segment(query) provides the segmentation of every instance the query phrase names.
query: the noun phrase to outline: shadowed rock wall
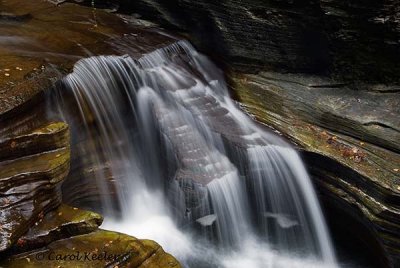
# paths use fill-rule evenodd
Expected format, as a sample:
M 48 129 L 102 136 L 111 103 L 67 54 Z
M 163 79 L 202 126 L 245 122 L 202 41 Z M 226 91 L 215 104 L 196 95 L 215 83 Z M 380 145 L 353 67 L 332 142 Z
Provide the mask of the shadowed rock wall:
M 261 69 L 267 69 L 277 71 L 302 72 L 325 74 L 351 81 L 356 80 L 364 82 L 383 83 L 394 82 L 399 83 L 400 59 L 400 5 L 397 0 L 350 0 L 248 0 L 244 1 L 232 0 L 215 1 L 203 0 L 196 1 L 184 0 L 159 1 L 149 0 L 131 1 L 130 0 L 112 1 L 120 3 L 119 11 L 138 14 L 142 18 L 158 22 L 165 27 L 187 33 L 192 41 L 203 51 L 222 58 L 239 70 L 253 73 Z

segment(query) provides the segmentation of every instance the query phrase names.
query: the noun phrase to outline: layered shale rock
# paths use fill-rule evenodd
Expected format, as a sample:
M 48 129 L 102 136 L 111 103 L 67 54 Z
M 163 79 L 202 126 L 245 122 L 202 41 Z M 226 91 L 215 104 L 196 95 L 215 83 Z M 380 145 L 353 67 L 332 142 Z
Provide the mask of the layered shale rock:
M 61 202 L 61 193 L 60 189 L 62 181 L 68 173 L 69 167 L 69 142 L 68 127 L 62 123 L 50 123 L 32 131 L 21 134 L 17 136 L 4 138 L 0 142 L 0 155 L 2 155 L 0 165 L 0 188 L 1 194 L 0 203 L 1 207 L 0 218 L 1 235 L 0 246 L 0 251 L 4 251 L 13 245 L 19 237 L 25 233 L 34 222 L 43 217 L 45 213 L 57 207 Z
M 400 138 L 399 120 L 400 94 L 395 92 L 377 92 L 355 91 L 340 83 L 319 77 L 273 73 L 261 73 L 257 75 L 240 75 L 233 78 L 235 92 L 244 109 L 261 122 L 276 129 L 293 141 L 304 153 L 305 159 L 324 200 L 348 214 L 367 226 L 369 232 L 377 238 L 378 242 L 369 246 L 383 248 L 389 263 L 395 267 L 399 264 L 400 232 L 400 147 L 398 142 Z
M 145 240 L 141 241 L 128 236 L 111 232 L 96 230 L 102 221 L 102 217 L 98 214 L 71 207 L 62 203 L 61 199 L 66 199 L 78 203 L 89 192 L 96 195 L 96 186 L 83 178 L 90 178 L 96 168 L 83 160 L 83 165 L 76 165 L 85 155 L 73 157 L 74 172 L 69 176 L 76 176 L 63 190 L 71 195 L 62 197 L 61 185 L 68 173 L 70 165 L 70 145 L 69 128 L 67 124 L 55 122 L 63 119 L 56 112 L 57 102 L 67 95 L 55 97 L 56 92 L 51 93 L 57 80 L 71 70 L 76 61 L 89 55 L 109 53 L 118 54 L 121 48 L 130 40 L 129 51 L 138 57 L 149 50 L 170 42 L 171 38 L 146 29 L 129 17 L 121 17 L 101 11 L 66 3 L 61 7 L 45 1 L 5 1 L 0 4 L 0 126 L 0 267 L 35 267 L 68 265 L 67 267 L 89 266 L 94 267 L 109 265 L 123 267 L 180 267 L 178 262 L 154 242 Z M 70 247 L 70 243 L 75 244 L 77 249 L 90 251 L 108 247 L 115 241 L 109 252 L 117 254 L 120 258 L 111 262 L 99 261 L 71 262 L 35 259 L 35 249 L 45 247 L 52 252 L 56 250 L 63 254 L 75 251 L 75 246 Z M 72 147 L 72 152 L 80 153 L 77 147 L 86 141 L 76 141 Z M 77 130 L 82 122 L 74 118 L 73 122 L 78 121 Z M 23 257 L 14 254 L 25 254 L 30 257 Z M 104 163 L 105 173 L 108 163 Z M 98 202 L 94 202 L 93 206 L 98 206 Z
M 163 251 L 161 247 L 153 241 L 141 240 L 125 235 L 107 231 L 97 230 L 102 221 L 102 217 L 98 214 L 61 204 L 61 184 L 67 175 L 69 168 L 70 155 L 68 126 L 64 123 L 48 123 L 38 128 L 20 133 L 9 133 L 1 139 L 0 144 L 0 205 L 1 209 L 0 216 L 0 267 L 41 267 L 45 266 L 88 267 L 110 266 L 129 267 L 180 267 L 179 263 L 171 256 Z M 67 257 L 78 253 L 82 255 L 82 259 Z M 103 253 L 112 257 L 108 258 L 102 256 Z M 88 253 L 92 259 L 84 258 Z
M 378 83 L 399 83 L 400 36 L 400 6 L 396 0 L 383 1 L 309 0 L 277 0 L 267 1 L 259 0 L 195 1 L 188 0 L 156 1 L 143 0 L 137 1 L 116 0 L 112 1 L 97 1 L 119 3 L 121 12 L 134 13 L 142 18 L 157 22 L 163 26 L 186 33 L 199 48 L 218 58 L 222 57 L 237 69 L 253 72 L 262 69 L 297 72 L 324 73 L 350 81 L 356 80 Z
M 387 260 L 393 266 L 398 265 L 400 245 L 399 240 L 399 153 L 399 105 L 400 15 L 398 2 L 393 0 L 385 1 L 348 1 L 336 0 L 272 1 L 250 0 L 242 1 L 230 0 L 221 2 L 178 0 L 165 2 L 155 1 L 103 1 L 119 3 L 121 12 L 130 12 L 174 30 L 183 32 L 202 50 L 233 67 L 235 71 L 233 85 L 238 98 L 247 110 L 260 121 L 278 130 L 303 149 L 306 160 L 325 201 L 359 219 L 353 233 L 363 223 L 376 241 L 368 246 L 383 249 Z M 240 75 L 240 72 L 256 73 L 264 71 L 258 75 Z M 231 142 L 232 136 L 228 136 L 227 142 Z M 287 73 L 301 73 L 292 75 Z

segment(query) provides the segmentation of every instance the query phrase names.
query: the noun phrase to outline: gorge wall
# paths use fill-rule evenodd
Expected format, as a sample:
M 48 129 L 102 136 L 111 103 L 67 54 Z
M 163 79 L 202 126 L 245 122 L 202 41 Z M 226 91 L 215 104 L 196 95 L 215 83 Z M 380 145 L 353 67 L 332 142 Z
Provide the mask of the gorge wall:
M 399 63 L 400 8 L 397 1 L 325 0 L 248 0 L 244 1 L 228 0 L 218 2 L 203 0 L 199 1 L 175 0 L 166 2 L 147 0 L 135 1 L 122 0 L 113 2 L 119 2 L 119 12 L 135 13 L 142 18 L 155 21 L 168 28 L 185 32 L 198 47 L 212 55 L 222 57 L 238 70 L 254 73 L 263 69 L 288 72 L 300 72 L 329 75 L 350 82 L 359 81 L 364 82 L 399 83 Z
M 397 267 L 400 263 L 399 257 L 400 247 L 400 120 L 400 5 L 398 1 L 286 0 L 206 1 L 175 0 L 166 2 L 147 0 L 134 1 L 123 0 L 119 1 L 102 1 L 106 5 L 112 3 L 119 12 L 132 14 L 138 18 L 149 20 L 189 38 L 196 46 L 228 69 L 234 96 L 242 107 L 257 120 L 278 131 L 292 141 L 302 152 L 323 201 L 333 229 L 339 225 L 349 234 L 355 235 L 372 252 L 376 252 L 377 265 Z M 342 224 L 336 215 L 347 215 L 356 225 Z
M 175 0 L 167 1 L 141 0 L 135 1 L 121 0 L 117 1 L 95 1 L 96 5 L 154 22 L 189 39 L 201 50 L 227 68 L 233 94 L 243 109 L 260 122 L 276 130 L 293 142 L 302 153 L 325 206 L 333 228 L 338 226 L 364 243 L 379 265 L 393 267 L 400 265 L 400 109 L 400 13 L 400 7 L 396 0 L 380 1 L 311 0 L 241 1 Z M 65 174 L 69 160 L 69 142 L 65 141 L 68 127 L 64 125 L 57 131 L 48 134 L 39 129 L 52 123 L 44 119 L 44 105 L 36 105 L 42 101 L 42 91 L 52 87 L 54 82 L 70 70 L 77 59 L 88 56 L 87 47 L 93 54 L 118 53 L 118 38 L 130 39 L 138 55 L 171 42 L 169 37 L 126 26 L 124 20 L 98 10 L 95 18 L 91 8 L 77 9 L 68 3 L 61 5 L 61 9 L 43 2 L 32 1 L 35 8 L 23 1 L 14 1 L 14 6 L 1 6 L 9 15 L 0 14 L 4 33 L 11 35 L 18 31 L 28 36 L 13 51 L 14 43 L 1 38 L 0 121 L 2 125 L 0 151 L 9 153 L 1 155 L 1 164 L 22 165 L 17 158 L 36 157 L 40 162 L 42 157 L 60 158 L 49 149 L 68 150 L 66 162 L 56 164 L 53 169 L 62 169 Z M 65 208 L 61 201 L 84 204 L 97 202 L 95 188 L 83 177 L 90 178 L 90 171 L 76 164 L 81 162 L 79 141 L 72 141 L 72 169 L 64 184 L 64 193 L 61 197 L 59 184 L 66 174 L 54 180 L 50 175 L 38 179 L 28 176 L 25 183 L 48 185 L 54 202 L 39 204 L 25 220 L 20 222 L 10 217 L 4 219 L 12 221 L 12 227 L 0 244 L 5 250 L 17 245 L 22 247 L 41 242 L 30 248 L 46 245 L 56 249 L 62 247 L 53 233 L 64 222 L 51 224 L 44 237 L 37 237 L 34 225 L 51 213 L 68 215 L 66 222 L 76 222 L 74 208 Z M 96 230 L 102 219 L 98 214 L 90 214 L 87 218 L 77 221 L 82 225 L 75 234 L 60 232 L 65 236 L 80 235 L 99 244 L 109 237 L 122 240 L 144 252 L 141 261 L 159 251 L 162 261 L 172 260 L 157 245 Z M 63 138 L 61 143 L 44 142 L 41 135 Z M 10 260 L 16 267 L 31 257 L 23 255 Z M 49 44 L 46 51 L 40 46 L 29 43 L 30 38 Z M 11 208 L 16 205 L 6 197 L 0 205 Z M 29 139 L 37 136 L 41 146 L 29 143 Z M 354 223 L 340 222 L 338 215 L 343 215 Z M 42 189 L 40 185 L 31 200 L 36 199 Z M 31 147 L 18 148 L 21 140 Z M 10 178 L 10 174 L 0 174 L 3 178 Z M 71 238 L 72 242 L 79 244 L 79 239 Z M 19 239 L 29 229 L 27 236 Z M 39 60 L 45 54 L 46 61 Z M 67 17 L 71 24 L 65 22 Z

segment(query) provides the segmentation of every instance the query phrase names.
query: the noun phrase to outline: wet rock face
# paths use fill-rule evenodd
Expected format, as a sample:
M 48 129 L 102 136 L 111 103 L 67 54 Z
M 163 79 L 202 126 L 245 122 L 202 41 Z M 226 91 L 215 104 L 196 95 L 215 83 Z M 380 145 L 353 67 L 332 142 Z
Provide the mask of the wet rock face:
M 101 224 L 103 220 L 102 216 L 93 212 L 83 210 L 63 204 L 61 204 L 58 208 L 48 213 L 31 227 L 28 232 L 18 239 L 17 243 L 12 247 L 11 251 L 17 253 L 33 250 L 47 245 L 54 241 L 63 239 L 78 235 L 85 234 L 95 231 Z
M 29 1 L 18 0 L 1 3 L 0 26 L 0 108 L 1 121 L 8 113 L 10 118 L 15 115 L 15 110 L 20 110 L 22 105 L 28 102 L 42 91 L 52 87 L 54 82 L 70 71 L 78 60 L 91 55 L 108 54 L 118 54 L 120 39 L 127 39 L 132 38 L 130 51 L 138 55 L 161 46 L 170 42 L 171 38 L 162 35 L 148 30 L 132 21 L 128 23 L 129 17 L 123 18 L 106 12 L 102 10 L 95 10 L 69 3 L 58 6 L 46 1 Z
M 63 123 L 49 123 L 37 129 L 11 137 L 5 138 L 0 141 L 0 154 L 2 155 L 0 165 L 0 190 L 1 194 L 0 201 L 1 210 L 0 215 L 0 226 L 1 230 L 0 245 L 0 251 L 3 251 L 13 245 L 20 236 L 25 233 L 32 224 L 44 216 L 48 211 L 57 207 L 61 202 L 61 193 L 60 189 L 62 181 L 68 173 L 69 167 L 69 142 L 68 127 Z
M 69 128 L 65 123 L 57 123 L 49 122 L 37 128 L 30 129 L 16 128 L 3 132 L 0 141 L 0 267 L 41 267 L 46 266 L 85 267 L 114 266 L 127 267 L 180 267 L 179 263 L 170 255 L 164 252 L 160 246 L 153 241 L 141 240 L 125 235 L 107 231 L 97 230 L 102 221 L 102 217 L 98 214 L 62 204 L 61 184 L 68 174 L 70 161 Z M 77 254 L 82 254 L 82 259 L 68 257 Z M 92 259 L 85 259 L 88 253 Z M 111 256 L 109 259 L 103 256 Z
M 382 1 L 307 0 L 301 1 L 278 0 L 268 1 L 255 0 L 203 1 L 175 0 L 166 2 L 158 1 L 121 1 L 119 10 L 149 19 L 171 29 L 185 33 L 200 50 L 234 67 L 233 89 L 246 110 L 258 120 L 278 130 L 293 141 L 302 151 L 309 169 L 324 200 L 347 215 L 353 215 L 358 223 L 365 225 L 371 237 L 377 239 L 370 246 L 383 251 L 388 265 L 397 267 L 399 263 L 398 251 L 400 247 L 399 232 L 400 176 L 399 171 L 400 155 L 399 103 L 400 65 L 400 6 L 396 0 Z
M 6 267 L 51 267 L 55 266 L 66 267 L 133 267 L 164 268 L 171 267 L 178 268 L 182 266 L 170 255 L 164 252 L 162 248 L 153 241 L 147 240 L 141 240 L 122 234 L 103 230 L 99 230 L 89 234 L 77 236 L 63 240 L 56 241 L 38 250 L 16 255 L 0 263 Z
M 61 184 L 68 174 L 70 161 L 69 128 L 65 123 L 57 123 L 49 122 L 37 128 L 30 129 L 16 128 L 3 133 L 0 142 L 0 267 L 41 267 L 46 266 L 85 267 L 114 266 L 127 267 L 180 267 L 179 262 L 170 255 L 164 252 L 160 246 L 153 241 L 141 240 L 125 235 L 107 231 L 97 230 L 102 221 L 102 217 L 98 214 L 61 204 Z M 84 258 L 89 254 L 91 259 L 72 259 L 68 257 L 78 253 Z M 101 254 L 111 256 L 109 260 Z
M 233 78 L 235 92 L 244 109 L 259 121 L 273 127 L 294 142 L 302 152 L 308 168 L 314 179 L 323 201 L 353 218 L 367 229 L 368 234 L 358 232 L 362 228 L 349 226 L 345 228 L 355 228 L 353 233 L 358 233 L 360 241 L 366 241 L 371 235 L 376 241 L 369 243 L 371 252 L 383 251 L 389 266 L 397 267 L 400 262 L 397 252 L 400 247 L 400 153 L 398 141 L 400 140 L 399 117 L 400 112 L 399 107 L 400 94 L 396 92 L 380 92 L 354 91 L 345 85 L 325 78 L 313 76 L 273 73 L 269 72 L 256 75 L 240 75 Z
M 145 30 L 143 26 L 106 12 L 67 3 L 60 6 L 44 1 L 15 1 L 0 2 L 0 184 L 0 267 L 7 267 L 98 267 L 107 265 L 125 267 L 180 267 L 179 263 L 171 256 L 163 251 L 155 242 L 143 240 L 112 232 L 97 230 L 103 218 L 98 214 L 71 207 L 61 203 L 67 196 L 62 196 L 61 185 L 67 177 L 70 166 L 70 130 L 67 124 L 59 122 L 60 118 L 49 113 L 48 107 L 55 107 L 56 103 L 47 98 L 46 94 L 52 90 L 57 80 L 71 70 L 76 61 L 91 54 L 121 54 L 121 44 L 128 44 L 119 40 L 130 39 L 129 48 L 132 54 L 137 56 L 170 42 L 171 38 L 152 31 Z M 111 263 L 87 261 L 73 262 L 62 260 L 38 260 L 35 256 L 36 252 L 56 252 L 63 255 L 75 253 L 76 250 L 93 252 L 103 248 L 122 257 Z M 64 187 L 64 191 L 70 194 L 72 202 L 85 195 L 93 184 L 87 183 L 89 188 L 82 187 L 82 173 L 97 167 L 87 166 L 74 166 L 74 171 L 70 176 L 76 180 L 67 179 L 75 188 Z M 72 152 L 76 153 L 79 145 L 72 145 Z M 72 161 L 80 156 L 76 155 Z
M 209 54 L 224 58 L 238 69 L 253 72 L 266 68 L 270 70 L 329 74 L 350 81 L 356 80 L 374 82 L 399 82 L 399 64 L 400 6 L 396 0 L 383 1 L 309 0 L 294 1 L 290 0 L 276 0 L 272 1 L 254 0 L 239 1 L 233 0 L 219 2 L 179 0 L 167 1 L 135 1 L 121 0 L 117 1 L 120 5 L 120 11 L 139 14 L 143 18 L 158 22 L 164 26 L 187 33 L 198 47 Z

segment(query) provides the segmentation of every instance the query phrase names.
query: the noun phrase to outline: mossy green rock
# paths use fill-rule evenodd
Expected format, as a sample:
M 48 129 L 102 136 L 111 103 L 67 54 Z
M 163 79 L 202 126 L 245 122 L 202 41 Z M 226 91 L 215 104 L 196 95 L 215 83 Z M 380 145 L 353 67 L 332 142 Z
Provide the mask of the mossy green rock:
M 17 268 L 24 267 L 28 268 L 41 267 L 72 267 L 76 268 L 81 267 L 134 267 L 165 268 L 172 267 L 177 268 L 181 267 L 178 261 L 162 249 L 158 244 L 153 241 L 147 240 L 139 240 L 130 236 L 114 232 L 102 230 L 99 230 L 92 233 L 78 236 L 62 240 L 56 241 L 41 249 L 13 256 L 1 263 L 0 266 L 4 267 Z
M 57 209 L 48 213 L 31 227 L 28 232 L 18 239 L 17 244 L 12 248 L 13 252 L 22 252 L 42 247 L 54 241 L 67 238 L 78 235 L 89 233 L 96 230 L 99 227 L 103 220 L 102 216 L 93 212 L 83 210 L 63 204 L 61 204 Z
M 69 146 L 69 140 L 68 125 L 61 122 L 51 122 L 40 126 L 32 130 L 29 130 L 29 125 L 25 125 L 25 130 L 20 130 L 16 133 L 8 133 L 2 136 L 2 140 L 0 143 L 0 161 L 5 159 L 10 160 L 21 156 L 30 155 L 46 151 L 56 150 L 55 149 Z

